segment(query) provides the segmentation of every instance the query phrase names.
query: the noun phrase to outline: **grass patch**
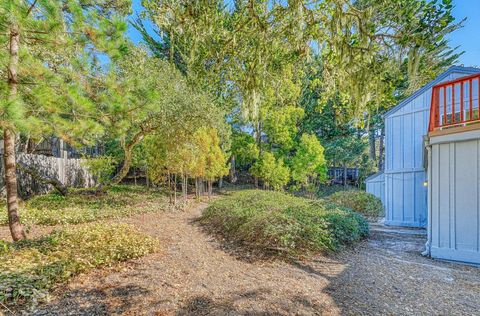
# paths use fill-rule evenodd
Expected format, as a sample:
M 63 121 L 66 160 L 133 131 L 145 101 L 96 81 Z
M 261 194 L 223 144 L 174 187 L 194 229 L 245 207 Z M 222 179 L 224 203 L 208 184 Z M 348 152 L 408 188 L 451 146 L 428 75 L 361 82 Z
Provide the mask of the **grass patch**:
M 97 223 L 56 231 L 39 239 L 13 243 L 0 241 L 0 303 L 11 305 L 34 305 L 46 299 L 49 290 L 58 284 L 63 282 L 80 273 L 96 267 L 113 265 L 113 263 L 139 257 L 157 250 L 159 246 L 157 240 L 142 234 L 130 225 L 122 224 L 101 224 Z
M 384 215 L 384 209 L 381 200 L 373 195 L 364 191 L 356 190 L 351 190 L 347 191 L 343 191 L 337 192 L 329 196 L 327 200 L 340 206 L 348 208 L 363 215 L 368 218 L 375 219 Z
M 81 189 L 71 190 L 68 196 L 63 196 L 56 193 L 52 193 L 36 196 L 22 203 L 20 211 L 20 218 L 24 224 L 54 225 L 61 224 L 75 224 L 89 222 L 104 219 L 122 217 L 139 214 L 161 209 L 166 208 L 168 203 L 166 196 L 160 190 L 150 189 L 142 186 L 122 185 L 117 185 L 110 188 L 105 192 L 98 195 L 88 194 L 85 189 Z M 5 211 L 0 213 L 0 223 L 7 224 L 7 212 Z
M 266 253 L 283 254 L 297 256 L 312 252 L 334 251 L 342 246 L 356 241 L 368 235 L 368 224 L 364 217 L 347 209 L 339 207 L 321 200 L 312 200 L 296 197 L 279 192 L 252 190 L 236 192 L 231 195 L 215 201 L 205 210 L 200 220 L 206 226 L 230 241 L 238 242 L 246 247 Z

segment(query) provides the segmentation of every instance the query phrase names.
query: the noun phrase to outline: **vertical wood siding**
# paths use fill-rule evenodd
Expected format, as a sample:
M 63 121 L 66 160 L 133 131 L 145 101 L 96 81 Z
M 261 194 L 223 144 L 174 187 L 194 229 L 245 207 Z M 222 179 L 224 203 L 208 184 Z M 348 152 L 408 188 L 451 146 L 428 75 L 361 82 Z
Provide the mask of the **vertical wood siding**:
M 432 88 L 430 88 L 397 110 L 389 114 L 385 118 L 386 137 L 385 141 L 386 147 L 385 155 L 386 161 L 384 176 L 385 176 L 385 205 L 386 213 L 385 224 L 390 225 L 422 227 L 427 226 L 427 189 L 424 185 L 426 174 L 424 166 L 424 137 L 428 131 L 428 127 Z M 448 81 L 467 75 L 464 73 L 453 72 L 441 81 Z
M 385 174 L 381 173 L 367 179 L 366 182 L 366 190 L 367 192 L 372 194 L 379 198 L 384 206 L 385 208 L 385 184 L 384 175 Z
M 458 140 L 435 144 L 431 145 L 431 154 L 429 159 L 430 177 L 431 177 L 429 186 L 431 197 L 431 227 L 430 248 L 432 257 L 475 263 L 480 263 L 480 209 L 479 205 L 480 187 L 479 183 L 480 175 L 480 131 L 477 139 Z M 431 140 L 432 144 L 435 138 Z

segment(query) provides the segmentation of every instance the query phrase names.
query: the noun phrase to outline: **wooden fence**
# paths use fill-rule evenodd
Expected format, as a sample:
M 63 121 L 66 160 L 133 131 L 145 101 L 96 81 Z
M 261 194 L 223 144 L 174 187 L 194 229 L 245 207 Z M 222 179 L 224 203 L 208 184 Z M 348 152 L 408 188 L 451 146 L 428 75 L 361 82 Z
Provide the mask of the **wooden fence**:
M 96 184 L 94 179 L 83 164 L 83 159 L 71 158 L 65 158 L 51 157 L 42 155 L 19 153 L 17 156 L 17 162 L 35 169 L 41 175 L 45 177 L 54 178 L 58 180 L 63 184 L 69 187 L 90 187 Z M 24 198 L 36 194 L 46 193 L 54 188 L 50 185 L 41 183 L 28 174 L 19 169 L 17 171 L 18 191 L 20 196 Z M 1 195 L 5 195 L 4 178 L 4 168 L 3 157 L 1 157 L 0 172 L 0 189 Z

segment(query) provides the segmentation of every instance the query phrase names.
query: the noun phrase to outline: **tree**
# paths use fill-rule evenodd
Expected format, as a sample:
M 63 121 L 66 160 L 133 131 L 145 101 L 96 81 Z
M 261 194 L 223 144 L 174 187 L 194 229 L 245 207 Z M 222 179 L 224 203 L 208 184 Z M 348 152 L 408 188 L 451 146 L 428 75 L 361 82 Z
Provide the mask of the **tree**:
M 347 169 L 349 166 L 353 167 L 357 167 L 361 162 L 368 144 L 363 138 L 360 138 L 355 135 L 349 135 L 339 138 L 335 139 L 330 142 L 326 144 L 325 150 L 327 159 L 337 165 L 343 166 L 343 185 L 347 185 Z
M 31 1 L 8 0 L 0 3 L 0 41 L 3 47 L 0 51 L 1 74 L 5 81 L 0 86 L 0 91 L 3 96 L 0 106 L 1 124 L 3 132 L 5 167 L 5 178 L 10 231 L 14 240 L 25 239 L 25 234 L 19 220 L 16 184 L 15 139 L 19 129 L 34 131 L 36 127 L 41 130 L 54 131 L 59 135 L 73 142 L 73 137 L 87 134 L 96 126 L 90 118 L 91 102 L 84 88 L 87 84 L 85 61 L 100 51 L 114 56 L 120 52 L 123 41 L 122 34 L 126 27 L 123 17 L 130 9 L 130 2 L 120 0 L 113 3 L 106 1 L 95 3 L 80 1 Z
M 299 185 L 304 187 L 311 191 L 316 184 L 325 182 L 326 178 L 326 161 L 324 155 L 324 149 L 315 135 L 307 134 L 303 134 L 297 147 L 296 152 L 290 163 L 292 179 Z
M 208 185 L 208 196 L 210 197 L 212 193 L 212 183 L 217 179 L 222 177 L 228 173 L 227 158 L 220 146 L 220 139 L 216 130 L 211 128 L 201 127 L 195 134 L 195 142 L 199 149 L 199 154 L 196 159 L 204 163 L 204 169 L 200 176 L 206 178 Z M 201 159 L 198 158 L 199 155 Z
M 276 159 L 272 153 L 268 152 L 264 152 L 251 168 L 250 171 L 253 175 L 260 178 L 264 180 L 264 187 L 268 189 L 268 188 L 272 187 L 276 190 L 280 190 L 287 184 L 290 179 L 290 172 L 289 168 L 285 165 L 283 159 Z
M 113 180 L 114 183 L 118 183 L 125 177 L 129 170 L 132 162 L 134 149 L 145 137 L 156 133 L 161 134 L 170 131 L 179 132 L 201 124 L 208 124 L 215 125 L 211 122 L 224 114 L 220 109 L 212 107 L 206 110 L 212 100 L 210 95 L 189 84 L 181 73 L 170 64 L 155 57 L 148 56 L 147 52 L 141 48 L 129 47 L 129 53 L 122 58 L 115 61 L 105 79 L 105 86 L 99 88 L 99 100 L 101 112 L 101 123 L 107 132 L 106 138 L 118 140 L 123 152 L 123 164 Z
M 259 150 L 257 146 L 254 138 L 249 134 L 245 132 L 234 130 L 232 136 L 232 141 L 230 161 L 230 182 L 235 184 L 236 180 L 236 171 L 237 167 L 246 167 L 250 165 L 258 159 L 259 155 Z

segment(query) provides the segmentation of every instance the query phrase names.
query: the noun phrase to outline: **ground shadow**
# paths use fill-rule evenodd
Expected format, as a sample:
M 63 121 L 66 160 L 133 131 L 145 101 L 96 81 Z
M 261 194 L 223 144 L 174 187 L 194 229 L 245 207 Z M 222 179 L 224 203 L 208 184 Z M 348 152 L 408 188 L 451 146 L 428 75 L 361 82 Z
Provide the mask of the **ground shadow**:
M 103 315 L 122 314 L 136 306 L 137 302 L 141 300 L 143 296 L 148 295 L 149 291 L 142 287 L 134 285 L 124 285 L 126 286 L 111 287 L 103 289 L 87 289 L 83 288 L 68 290 L 66 295 L 59 300 L 48 303 L 42 306 L 39 310 L 35 311 L 32 315 L 64 315 L 66 310 L 72 311 L 74 315 Z
M 323 314 L 324 310 L 324 306 L 313 302 L 309 299 L 300 295 L 294 295 L 286 299 L 284 298 L 277 302 L 268 302 L 274 303 L 270 307 L 268 303 L 264 304 L 258 303 L 263 301 L 267 295 L 271 299 L 272 295 L 270 291 L 265 289 L 244 292 L 232 292 L 229 296 L 218 299 L 206 296 L 194 296 L 191 298 L 177 310 L 176 315 L 180 316 L 189 315 L 211 315 L 215 316 L 232 315 L 268 316 L 272 315 L 310 315 L 313 313 Z M 277 309 L 279 305 L 282 309 Z M 274 304 L 276 308 L 272 308 Z M 252 304 L 253 301 L 257 304 Z

